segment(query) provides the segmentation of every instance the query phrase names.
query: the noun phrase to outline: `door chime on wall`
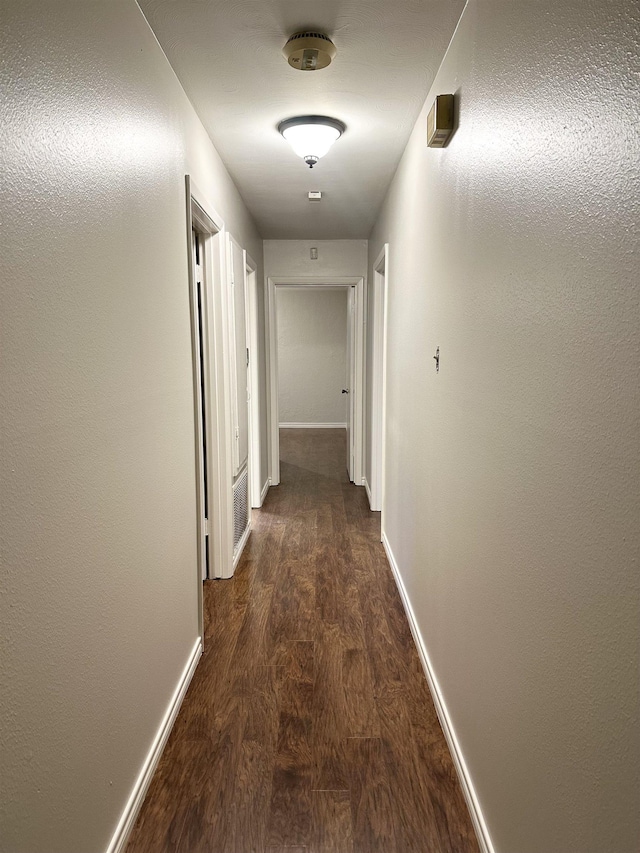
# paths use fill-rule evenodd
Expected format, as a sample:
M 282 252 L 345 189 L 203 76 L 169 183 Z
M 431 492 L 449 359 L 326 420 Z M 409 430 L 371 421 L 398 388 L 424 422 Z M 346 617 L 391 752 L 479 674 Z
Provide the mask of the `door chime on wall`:
M 455 100 L 453 94 L 444 94 L 436 97 L 427 117 L 427 143 L 428 147 L 437 148 L 441 148 L 445 147 L 454 131 L 454 110 Z
M 291 145 L 294 151 L 311 169 L 325 155 L 333 144 L 347 130 L 344 123 L 331 117 L 315 115 L 306 115 L 287 119 L 279 123 L 278 130 Z M 292 68 L 302 71 L 316 71 L 327 67 L 336 56 L 336 47 L 327 35 L 315 32 L 304 31 L 293 34 L 288 40 L 283 49 L 283 54 Z

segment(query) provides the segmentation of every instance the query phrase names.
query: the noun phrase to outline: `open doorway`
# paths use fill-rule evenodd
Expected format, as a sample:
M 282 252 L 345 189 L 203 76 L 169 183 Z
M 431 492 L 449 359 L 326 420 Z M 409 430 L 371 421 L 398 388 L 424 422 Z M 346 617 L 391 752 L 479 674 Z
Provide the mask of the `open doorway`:
M 362 485 L 362 460 L 363 338 L 363 301 L 364 279 L 355 277 L 331 277 L 319 279 L 268 278 L 268 333 L 270 421 L 270 477 L 272 486 L 280 483 L 280 424 L 301 428 L 309 427 L 314 428 L 330 427 L 347 429 L 348 437 L 345 464 L 349 472 L 349 479 L 358 485 Z M 314 400 L 319 392 L 316 375 L 310 377 L 306 395 L 307 409 L 304 420 L 286 420 L 286 412 L 281 413 L 279 396 L 280 384 L 278 362 L 278 292 L 284 292 L 290 290 L 301 292 L 338 292 L 343 301 L 345 315 L 341 330 L 345 360 L 345 366 L 339 386 L 333 381 L 331 393 L 336 390 L 340 403 L 331 410 L 338 413 L 335 420 L 329 420 L 326 414 L 321 422 L 314 419 Z
M 190 310 L 191 315 L 194 405 L 198 575 L 199 599 L 201 606 L 202 580 L 231 575 L 230 548 L 231 495 L 228 486 L 230 479 L 228 446 L 230 437 L 225 422 L 220 413 L 226 410 L 224 362 L 224 318 L 226 307 L 221 299 L 225 252 L 224 243 L 224 223 L 201 192 L 186 175 L 187 223 Z
M 191 232 L 191 251 L 192 271 L 191 280 L 193 361 L 194 379 L 194 392 L 196 403 L 195 422 L 196 444 L 196 484 L 199 524 L 199 550 L 200 576 L 205 581 L 210 575 L 210 559 L 209 540 L 210 492 L 208 478 L 208 422 L 210 415 L 209 386 L 207 374 L 207 327 L 205 305 L 204 254 L 205 234 L 193 225 Z

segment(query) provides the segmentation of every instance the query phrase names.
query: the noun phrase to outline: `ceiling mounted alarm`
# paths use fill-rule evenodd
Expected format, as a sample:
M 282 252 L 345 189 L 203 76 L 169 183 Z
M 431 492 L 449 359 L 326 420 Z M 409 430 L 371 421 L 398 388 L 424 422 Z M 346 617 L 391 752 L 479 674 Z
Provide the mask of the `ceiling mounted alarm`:
M 335 46 L 328 36 L 319 32 L 303 31 L 292 35 L 288 40 L 283 49 L 283 53 L 290 66 L 300 71 L 314 71 L 327 67 L 335 57 L 337 51 Z

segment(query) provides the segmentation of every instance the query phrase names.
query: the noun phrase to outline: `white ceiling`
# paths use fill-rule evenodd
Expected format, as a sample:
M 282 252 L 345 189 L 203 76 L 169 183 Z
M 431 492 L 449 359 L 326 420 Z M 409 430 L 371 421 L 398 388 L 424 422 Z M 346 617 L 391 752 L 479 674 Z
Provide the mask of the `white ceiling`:
M 342 239 L 367 238 L 396 167 L 464 6 L 464 0 L 137 0 L 183 86 L 238 187 L 264 238 L 307 239 Z M 280 120 L 299 114 L 326 114 L 346 123 L 347 132 L 311 171 L 275 129 Z M 321 30 L 332 38 L 339 53 L 330 67 L 313 73 L 292 70 L 280 52 L 289 35 L 302 29 Z M 323 202 L 309 203 L 308 190 L 322 190 Z

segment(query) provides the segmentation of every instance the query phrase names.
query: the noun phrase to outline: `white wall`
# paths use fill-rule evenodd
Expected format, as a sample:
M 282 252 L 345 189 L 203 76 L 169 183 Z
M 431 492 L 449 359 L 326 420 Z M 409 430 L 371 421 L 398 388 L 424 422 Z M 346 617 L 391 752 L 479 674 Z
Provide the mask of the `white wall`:
M 303 277 L 340 276 L 367 276 L 367 240 L 264 240 L 264 269 L 265 277 L 281 276 L 286 277 L 299 276 Z M 310 250 L 313 246 L 318 249 L 318 260 L 310 260 Z
M 3 98 L 0 263 L 2 335 L 2 558 L 0 706 L 0 849 L 5 853 L 93 853 L 106 849 L 198 634 L 194 433 L 184 174 L 190 173 L 255 260 L 261 262 L 261 242 L 237 192 L 134 1 L 111 2 L 4 0 L 2 7 Z
M 389 240 L 389 342 L 385 527 L 495 846 L 499 853 L 633 853 L 640 838 L 638 691 L 638 519 L 639 351 L 638 248 L 640 139 L 637 119 L 640 6 L 626 0 L 513 3 L 506 0 L 470 0 L 404 155 L 370 240 L 371 263 Z M 456 92 L 460 107 L 459 130 L 443 151 L 426 148 L 426 111 L 437 93 Z M 439 376 L 432 360 L 437 345 L 442 353 Z
M 278 371 L 279 409 L 280 424 L 346 424 L 346 395 L 342 395 L 342 389 L 347 387 L 347 290 L 282 287 L 277 289 Z

